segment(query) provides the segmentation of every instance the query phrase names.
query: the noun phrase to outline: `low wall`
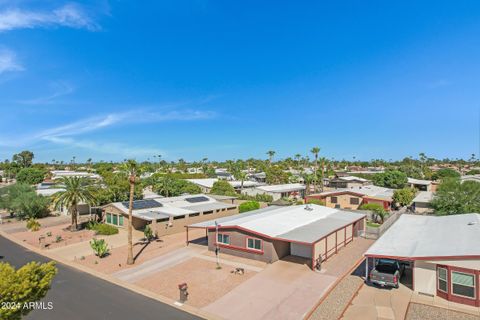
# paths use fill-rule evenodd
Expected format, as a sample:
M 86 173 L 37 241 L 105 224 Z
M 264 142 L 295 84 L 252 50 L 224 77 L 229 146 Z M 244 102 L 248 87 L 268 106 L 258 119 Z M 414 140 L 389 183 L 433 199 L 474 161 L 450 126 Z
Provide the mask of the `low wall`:
M 402 213 L 403 212 L 397 211 L 391 211 L 394 212 L 390 214 L 384 222 L 383 224 L 378 227 L 372 227 L 366 226 L 366 232 L 365 237 L 368 239 L 378 239 L 395 221 L 399 218 Z

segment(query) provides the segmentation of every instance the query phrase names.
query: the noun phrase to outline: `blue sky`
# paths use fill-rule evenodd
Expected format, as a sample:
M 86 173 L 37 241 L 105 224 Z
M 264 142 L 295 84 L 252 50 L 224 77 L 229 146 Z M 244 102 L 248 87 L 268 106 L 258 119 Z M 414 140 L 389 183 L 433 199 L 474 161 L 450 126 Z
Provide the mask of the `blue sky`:
M 146 159 L 161 154 L 166 160 L 233 159 L 265 156 L 266 150 L 276 150 L 278 158 L 308 153 L 312 146 L 319 146 L 324 157 L 340 159 L 396 159 L 424 152 L 434 157 L 466 158 L 479 153 L 480 55 L 480 1 L 403 1 L 396 3 L 381 1 L 242 1 L 175 0 L 171 1 L 114 1 L 69 2 L 63 1 L 0 1 L 0 159 L 10 158 L 13 153 L 26 149 L 33 150 L 38 161 L 85 159 L 101 160 Z

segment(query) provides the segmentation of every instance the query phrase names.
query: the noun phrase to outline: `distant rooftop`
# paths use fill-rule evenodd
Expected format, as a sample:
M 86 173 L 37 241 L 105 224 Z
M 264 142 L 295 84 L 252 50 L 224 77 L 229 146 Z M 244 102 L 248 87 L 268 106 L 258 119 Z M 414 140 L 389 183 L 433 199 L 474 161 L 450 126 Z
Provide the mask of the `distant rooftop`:
M 413 200 L 413 202 L 415 202 L 428 203 L 432 201 L 434 196 L 434 193 L 430 191 L 420 191 L 415 197 Z
M 296 183 L 292 183 L 294 184 L 290 184 L 270 185 L 258 186 L 257 189 L 268 192 L 276 193 L 293 192 L 291 191 L 305 190 L 306 186 L 302 184 Z

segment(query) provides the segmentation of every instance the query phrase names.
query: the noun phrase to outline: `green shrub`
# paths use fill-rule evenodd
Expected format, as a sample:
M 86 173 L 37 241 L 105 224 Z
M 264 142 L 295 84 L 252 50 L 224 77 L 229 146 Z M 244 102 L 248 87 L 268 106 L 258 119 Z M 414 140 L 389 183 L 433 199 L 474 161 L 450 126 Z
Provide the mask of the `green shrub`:
M 61 235 L 57 235 L 56 238 L 55 242 L 56 241 L 58 243 L 62 241 L 63 239 Z
M 310 204 L 314 204 L 318 205 L 325 206 L 325 202 L 318 199 L 312 198 L 308 198 L 306 202 L 306 203 Z
M 147 225 L 144 230 L 144 235 L 147 240 L 150 241 L 154 238 L 154 234 L 152 228 L 151 229 L 150 225 Z
M 374 221 L 379 221 L 379 223 L 383 223 L 385 218 L 387 215 L 387 210 L 386 212 L 382 205 L 375 203 L 367 203 L 369 204 L 364 204 L 359 207 L 359 209 L 364 210 L 368 210 L 372 211 L 373 215 L 372 217 Z
M 271 195 L 265 194 L 258 194 L 254 196 L 249 195 L 245 194 L 239 194 L 238 197 L 239 200 L 246 200 L 253 201 L 264 202 L 269 203 L 273 201 L 273 197 Z
M 93 238 L 90 242 L 91 247 L 96 255 L 100 258 L 102 258 L 106 256 L 109 252 L 108 245 L 104 239 L 97 239 Z
M 37 262 L 30 262 L 17 270 L 8 263 L 0 263 L 0 306 L 0 319 L 13 320 L 17 320 L 28 314 L 34 308 L 22 308 L 26 304 L 39 301 L 44 298 L 50 288 L 52 280 L 57 273 L 57 269 L 54 262 L 41 264 Z M 16 305 L 20 306 L 19 308 L 11 307 L 2 307 L 7 303 L 14 306 Z
M 96 223 L 98 224 L 95 224 L 92 230 L 96 231 L 96 234 L 103 235 L 109 235 L 118 234 L 119 230 L 114 226 L 106 224 L 100 223 Z
M 27 221 L 26 228 L 33 232 L 36 231 L 40 230 L 41 225 L 40 224 L 36 219 L 32 218 L 31 218 Z
M 255 201 L 248 201 L 239 205 L 239 212 L 241 213 L 250 211 L 255 210 L 260 208 L 260 206 L 259 202 Z

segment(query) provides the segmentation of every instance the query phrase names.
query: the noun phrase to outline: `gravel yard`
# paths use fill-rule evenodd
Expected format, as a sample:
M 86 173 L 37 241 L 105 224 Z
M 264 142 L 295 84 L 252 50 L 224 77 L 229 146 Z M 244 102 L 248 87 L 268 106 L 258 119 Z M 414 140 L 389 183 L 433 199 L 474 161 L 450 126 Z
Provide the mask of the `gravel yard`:
M 444 308 L 437 307 L 414 303 L 410 303 L 405 319 L 408 320 L 479 320 L 480 316 L 477 316 L 469 314 L 446 309 Z
M 361 286 L 363 283 L 363 279 L 357 276 L 353 275 L 348 275 L 339 282 L 335 287 L 317 308 L 313 313 L 309 319 L 314 320 L 325 320 L 338 319 L 342 313 L 348 305 L 352 298 Z

